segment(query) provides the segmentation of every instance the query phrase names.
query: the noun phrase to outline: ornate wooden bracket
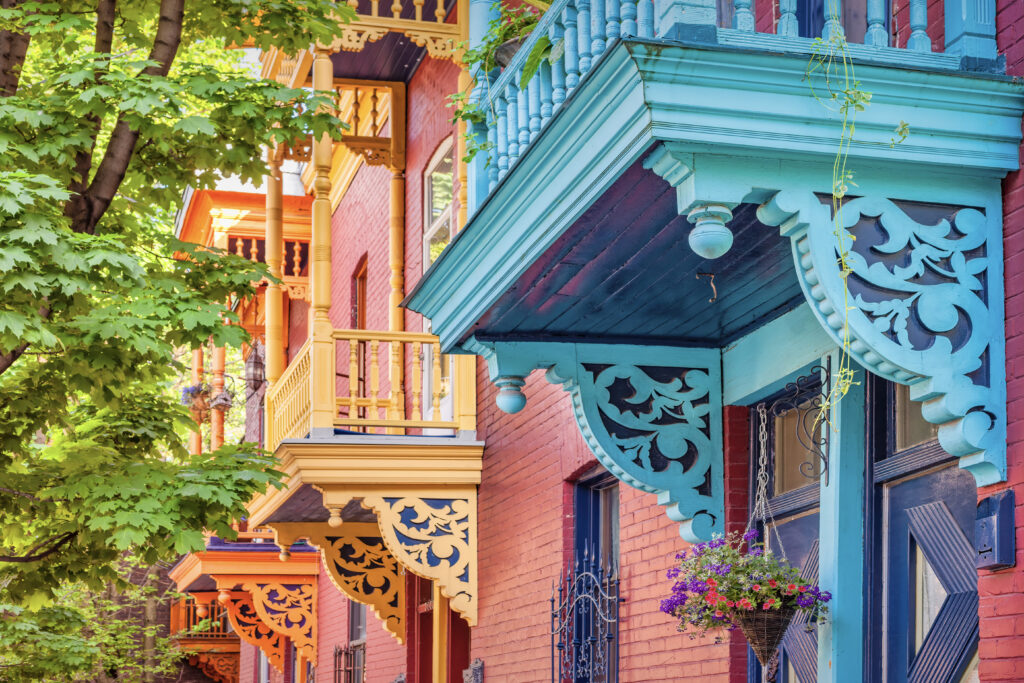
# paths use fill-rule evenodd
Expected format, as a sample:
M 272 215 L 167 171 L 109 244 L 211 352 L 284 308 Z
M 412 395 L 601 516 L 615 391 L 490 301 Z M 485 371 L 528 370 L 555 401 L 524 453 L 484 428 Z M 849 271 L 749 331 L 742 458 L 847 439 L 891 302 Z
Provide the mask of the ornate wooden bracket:
M 406 88 L 404 83 L 392 81 L 368 81 L 352 79 L 335 79 L 334 83 L 338 94 L 338 105 L 339 116 L 349 128 L 342 136 L 342 143 L 354 152 L 362 156 L 368 165 L 383 165 L 394 171 L 403 171 L 405 167 L 405 110 Z M 381 135 L 385 121 L 389 123 L 390 136 Z
M 239 683 L 240 673 L 240 657 L 239 652 L 211 652 L 196 653 L 189 657 L 189 663 L 198 668 L 208 677 L 218 683 Z
M 309 662 L 315 665 L 317 661 L 316 594 L 316 576 L 233 576 L 215 575 L 214 578 L 221 593 L 219 599 L 227 604 L 229 617 L 243 639 L 260 647 L 271 661 L 280 670 L 283 666 L 283 638 L 287 637 Z M 243 594 L 231 589 L 241 586 Z
M 261 649 L 269 660 L 270 664 L 280 671 L 284 671 L 285 641 L 283 634 L 276 632 L 262 620 L 249 593 L 244 591 L 222 591 L 218 599 L 226 607 L 229 620 L 240 639 Z
M 848 332 L 850 353 L 861 365 L 878 375 L 909 386 L 911 398 L 921 402 L 924 419 L 939 426 L 939 443 L 985 486 L 1006 479 L 1006 400 L 1001 268 L 1001 227 L 998 218 L 971 207 L 898 203 L 877 195 L 854 198 L 843 204 L 840 226 L 834 224 L 831 207 L 810 191 L 777 191 L 758 211 L 758 218 L 791 239 L 798 277 L 805 296 L 823 327 L 840 346 Z M 846 284 L 838 262 L 836 229 L 849 250 Z
M 403 643 L 405 638 L 405 585 L 402 568 L 383 540 L 378 525 L 371 523 L 346 522 L 339 527 L 332 527 L 325 523 L 283 523 L 271 524 L 279 547 L 290 547 L 297 539 L 304 538 L 320 550 L 322 562 L 335 586 L 351 600 L 370 606 L 388 631 Z
M 504 409 L 521 409 L 526 403 L 521 390 L 526 376 L 535 368 L 547 368 L 547 379 L 570 393 L 577 424 L 595 456 L 620 480 L 641 490 L 656 494 L 671 520 L 681 522 L 680 534 L 690 542 L 705 540 L 724 532 L 724 505 L 722 439 L 721 355 L 718 349 L 592 344 L 507 342 L 477 343 L 474 349 L 488 360 L 492 380 L 500 389 L 498 405 Z
M 398 561 L 415 574 L 436 581 L 443 595 L 448 598 L 452 609 L 460 613 L 472 627 L 477 621 L 476 527 L 476 487 L 460 492 L 456 489 L 443 489 L 398 495 L 370 495 L 363 498 L 362 504 L 377 513 L 380 532 L 387 547 Z

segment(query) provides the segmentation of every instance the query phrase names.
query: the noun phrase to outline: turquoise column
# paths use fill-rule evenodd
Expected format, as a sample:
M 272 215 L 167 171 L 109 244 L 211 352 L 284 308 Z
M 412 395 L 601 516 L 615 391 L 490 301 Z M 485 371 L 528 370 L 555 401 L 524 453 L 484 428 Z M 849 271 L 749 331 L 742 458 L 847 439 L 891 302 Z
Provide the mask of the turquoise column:
M 478 154 L 467 166 L 467 192 L 468 214 L 472 216 L 489 193 L 489 175 L 487 165 L 488 155 L 485 151 Z M 469 0 L 469 48 L 477 47 L 484 39 L 490 22 L 498 17 L 498 9 L 491 0 Z M 494 98 L 489 89 L 491 75 L 478 72 L 471 75 L 478 82 L 471 96 L 472 101 L 485 103 Z M 487 125 L 482 124 L 468 124 L 467 131 L 475 137 L 478 144 L 482 145 L 487 142 L 488 136 Z M 497 163 L 494 159 L 491 164 Z
M 865 435 L 865 372 L 855 364 L 854 383 L 844 397 L 830 410 L 829 467 L 827 482 L 822 478 L 819 525 L 819 584 L 833 596 L 827 621 L 819 625 L 818 670 L 818 683 L 860 683 L 864 681 L 863 663 L 864 623 L 865 483 L 866 452 Z M 840 354 L 837 350 L 828 356 L 834 378 L 839 367 Z
M 995 24 L 996 4 L 995 0 L 945 0 L 945 16 L 944 31 L 946 52 L 960 55 L 962 68 L 999 72 L 1004 72 L 1004 65 L 999 63 L 995 35 Z

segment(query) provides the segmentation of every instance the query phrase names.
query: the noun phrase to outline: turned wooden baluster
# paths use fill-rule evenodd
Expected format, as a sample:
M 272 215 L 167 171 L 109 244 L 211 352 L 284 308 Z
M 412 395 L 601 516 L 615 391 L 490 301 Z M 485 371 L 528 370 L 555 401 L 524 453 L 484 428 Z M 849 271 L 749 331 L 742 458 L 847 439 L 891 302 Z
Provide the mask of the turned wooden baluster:
M 415 341 L 412 346 L 412 421 L 418 421 L 422 419 L 420 402 L 421 403 L 422 386 L 421 371 L 422 360 L 421 353 L 421 344 Z
M 250 260 L 254 262 L 258 262 L 258 242 L 256 238 L 252 238 L 250 242 Z
M 293 260 L 292 275 L 296 277 L 301 275 L 302 258 L 301 249 L 301 242 L 296 241 L 291 244 L 293 244 Z
M 379 16 L 379 0 L 371 0 L 371 16 Z
M 348 399 L 349 407 L 349 420 L 358 417 L 357 400 L 359 392 L 358 385 L 359 375 L 360 371 L 358 353 L 358 345 L 359 343 L 357 339 L 348 339 L 350 351 L 349 357 L 349 395 Z
M 444 9 L 444 4 L 443 0 L 436 0 L 435 12 L 434 12 L 436 23 L 444 23 L 446 16 Z
M 401 343 L 394 341 L 389 342 L 391 362 L 389 391 L 387 418 L 393 420 L 401 419 L 398 397 L 400 393 L 400 388 L 398 385 L 398 380 L 401 376 L 401 365 L 402 361 L 401 354 Z
M 391 7 L 392 16 L 396 19 L 400 18 L 402 8 L 402 4 L 401 0 L 393 0 Z
M 237 237 L 239 238 L 235 238 L 235 252 L 238 257 L 244 258 L 243 238 Z
M 441 421 L 442 417 L 440 408 L 441 402 L 442 376 L 441 375 L 441 357 L 439 345 L 432 345 L 432 385 L 432 417 L 433 421 Z
M 352 135 L 359 136 L 360 115 L 359 88 L 354 88 L 353 105 L 353 120 Z
M 379 419 L 379 403 L 378 399 L 379 389 L 379 361 L 378 357 L 379 341 L 375 339 L 370 341 L 370 385 L 368 394 L 369 400 L 369 419 Z

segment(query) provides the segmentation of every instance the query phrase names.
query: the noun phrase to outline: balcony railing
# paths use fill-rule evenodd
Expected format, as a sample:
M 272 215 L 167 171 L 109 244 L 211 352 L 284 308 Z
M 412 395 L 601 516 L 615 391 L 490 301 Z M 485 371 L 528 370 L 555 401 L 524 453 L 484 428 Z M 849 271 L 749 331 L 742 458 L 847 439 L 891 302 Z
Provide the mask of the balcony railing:
M 175 603 L 172 607 L 170 629 L 172 635 L 188 639 L 218 639 L 225 640 L 237 637 L 228 620 L 226 609 L 216 601 L 201 605 L 195 600 L 191 598 L 186 598 Z
M 312 385 L 314 372 L 335 377 L 330 398 L 331 426 L 353 432 L 373 434 L 408 434 L 410 429 L 422 434 L 448 433 L 467 428 L 466 413 L 475 411 L 475 406 L 461 405 L 456 376 L 459 364 L 439 352 L 438 337 L 425 333 L 357 330 L 334 330 L 331 341 L 334 346 L 333 367 L 313 369 L 313 341 L 304 344 L 281 377 L 267 393 L 267 429 L 268 447 L 274 449 L 284 439 L 304 438 L 310 433 L 315 410 Z
M 780 0 L 764 23 L 772 32 L 756 31 L 754 0 L 733 0 L 729 13 L 720 16 L 710 0 L 658 0 L 657 11 L 653 0 L 555 0 L 500 76 L 479 82 L 473 96 L 487 119 L 475 129 L 478 140 L 490 149 L 489 157 L 476 166 L 476 173 L 485 173 L 490 192 L 513 167 L 604 53 L 619 37 L 658 38 L 669 26 L 660 25 L 673 15 L 686 17 L 688 28 L 720 44 L 810 55 L 828 48 L 812 38 L 800 37 L 796 0 Z M 927 22 L 927 0 L 912 0 L 898 15 L 907 27 L 894 33 L 887 28 L 886 3 L 881 0 L 867 0 L 866 24 L 855 32 L 863 34 L 863 44 L 849 44 L 849 57 L 884 64 L 943 70 L 959 69 L 965 65 L 982 70 L 995 68 L 994 0 L 946 0 L 944 33 L 946 53 L 935 53 L 929 31 L 937 35 L 938 29 Z M 523 88 L 523 70 L 535 44 L 545 36 L 555 48 Z M 822 17 L 811 25 L 823 24 L 823 35 L 830 36 L 843 29 L 840 20 L 828 14 L 833 3 L 826 0 Z

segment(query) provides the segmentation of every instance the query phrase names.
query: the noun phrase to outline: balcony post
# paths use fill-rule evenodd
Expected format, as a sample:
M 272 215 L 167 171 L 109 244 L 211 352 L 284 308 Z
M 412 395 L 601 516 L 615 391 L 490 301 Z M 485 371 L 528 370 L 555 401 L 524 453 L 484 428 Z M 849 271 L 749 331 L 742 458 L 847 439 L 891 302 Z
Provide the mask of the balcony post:
M 468 167 L 464 159 L 466 152 L 466 136 L 468 131 L 466 121 L 459 121 L 457 128 L 456 161 L 457 168 L 458 194 L 457 198 L 458 204 L 457 227 L 464 225 L 468 215 Z M 468 44 L 470 16 L 468 0 L 460 0 L 457 4 L 457 19 L 460 31 L 460 41 Z M 467 66 L 463 65 L 460 69 L 458 80 L 458 92 L 463 93 L 469 93 L 473 87 L 473 80 Z
M 487 165 L 488 154 L 484 152 L 476 155 L 467 165 L 466 205 L 467 209 L 464 216 L 460 205 L 459 227 L 465 224 L 469 214 L 474 213 L 489 193 L 489 185 Z M 497 5 L 489 0 L 468 0 L 468 12 L 467 28 L 468 44 L 471 49 L 480 45 L 486 35 L 490 22 L 498 17 Z M 468 84 L 472 84 L 471 101 L 487 101 L 490 75 L 482 73 L 471 74 L 467 72 Z M 483 124 L 475 124 L 466 128 L 480 144 L 487 142 L 487 127 Z M 465 156 L 465 142 L 462 138 L 459 150 L 460 159 Z M 460 81 L 460 92 L 471 92 L 467 89 L 463 89 Z M 460 189 L 460 203 L 463 196 Z M 462 132 L 460 125 L 460 137 Z
M 448 639 L 450 628 L 450 610 L 449 599 L 441 593 L 439 581 L 434 580 L 432 584 L 432 629 L 433 633 L 432 652 L 432 683 L 445 683 L 449 680 L 448 673 Z
M 312 207 L 311 254 L 311 268 L 312 304 L 310 312 L 310 367 L 311 413 L 310 436 L 332 435 L 335 415 L 335 347 L 333 339 L 333 326 L 329 317 L 331 298 L 331 234 L 330 173 L 333 145 L 331 138 L 326 133 L 313 143 L 314 199 Z M 318 91 L 331 91 L 333 87 L 333 68 L 328 47 L 316 46 L 313 68 L 313 88 Z
M 656 0 L 656 37 L 661 38 L 683 40 L 711 43 L 717 43 L 717 0 Z
M 268 156 L 268 168 L 266 194 L 266 214 L 265 259 L 271 277 L 281 280 L 282 275 L 283 253 L 282 201 L 283 187 L 280 156 L 277 149 L 272 149 Z M 283 311 L 282 288 L 279 283 L 272 280 L 268 284 L 265 294 L 266 379 L 271 387 L 279 379 L 284 369 L 283 340 Z
M 945 52 L 960 55 L 962 68 L 974 70 L 991 70 L 998 69 L 998 57 L 995 36 L 995 0 L 945 0 Z

